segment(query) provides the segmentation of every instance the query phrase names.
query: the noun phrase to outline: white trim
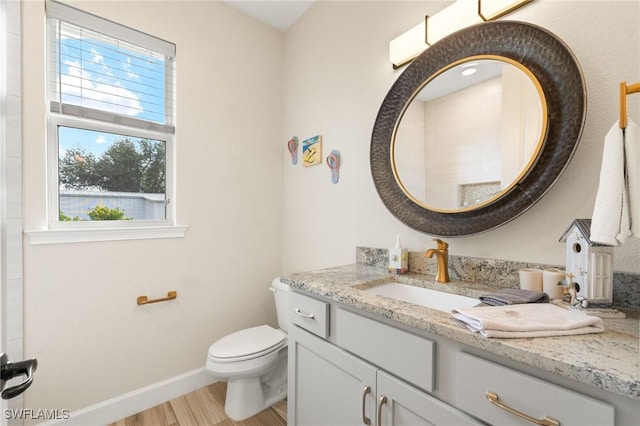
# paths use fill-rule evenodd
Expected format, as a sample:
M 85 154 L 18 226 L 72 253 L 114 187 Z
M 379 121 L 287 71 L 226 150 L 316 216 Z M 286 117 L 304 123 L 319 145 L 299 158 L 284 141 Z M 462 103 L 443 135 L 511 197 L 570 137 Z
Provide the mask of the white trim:
M 70 413 L 69 419 L 63 420 L 56 420 L 40 423 L 40 426 L 61 425 L 69 426 L 76 425 L 84 426 L 89 425 L 104 425 L 112 423 L 198 389 L 216 382 L 214 378 L 208 374 L 207 369 L 203 367 L 156 383 L 79 410 Z
M 125 26 L 64 4 L 53 1 L 47 1 L 45 5 L 47 16 L 79 26 L 92 29 L 93 30 L 115 38 L 127 40 L 129 42 L 159 53 L 172 58 L 176 56 L 176 45 L 159 38 Z
M 95 120 L 91 125 L 97 127 L 102 123 L 111 124 L 112 129 L 119 129 L 123 126 L 133 129 L 140 129 L 143 131 L 156 132 L 158 136 L 154 138 L 166 138 L 166 134 L 175 134 L 175 126 L 168 124 L 164 124 L 119 114 L 107 111 L 63 103 L 61 104 L 56 101 L 51 101 L 49 109 L 52 115 L 60 114 L 60 118 L 56 118 L 56 121 L 61 122 L 64 117 L 74 117 L 76 121 L 68 120 L 75 125 L 83 120 Z M 123 130 L 114 130 L 112 133 L 120 134 Z M 167 105 L 165 110 L 171 110 L 173 106 Z M 164 69 L 169 69 L 172 67 L 168 66 Z
M 104 226 L 112 229 L 116 227 L 131 227 L 146 228 L 147 226 L 172 227 L 175 219 L 175 193 L 176 189 L 174 184 L 175 162 L 174 158 L 175 150 L 174 135 L 147 130 L 130 128 L 115 124 L 49 113 L 48 120 L 48 135 L 47 158 L 48 163 L 47 196 L 47 204 L 48 228 L 53 229 L 61 228 L 78 230 L 91 226 L 100 227 Z M 111 224 L 103 225 L 96 223 L 92 225 L 79 222 L 59 222 L 59 189 L 58 126 L 80 128 L 85 130 L 118 134 L 129 136 L 159 140 L 165 142 L 165 196 L 168 202 L 165 212 L 165 219 L 161 221 L 118 221 Z M 114 238 L 90 239 L 89 241 L 109 240 Z M 149 237 L 153 238 L 165 238 L 163 237 Z
M 97 120 L 86 117 L 81 117 L 65 115 L 50 111 L 48 117 L 49 123 L 56 126 L 51 130 L 55 130 L 57 126 L 72 127 L 89 130 L 127 136 L 165 141 L 171 134 L 151 129 L 146 129 L 139 127 L 131 127 L 121 123 Z
M 175 128 L 173 124 L 161 124 L 82 107 L 58 104 L 59 100 L 51 102 L 48 113 L 47 138 L 47 221 L 49 230 L 55 230 L 60 232 L 46 232 L 38 230 L 27 232 L 33 244 L 65 243 L 72 242 L 121 240 L 155 238 L 172 238 L 183 237 L 187 228 L 175 226 Z M 154 139 L 165 142 L 165 192 L 166 206 L 164 219 L 159 221 L 116 221 L 106 224 L 88 224 L 76 222 L 59 222 L 59 149 L 58 126 L 73 127 L 89 131 L 104 132 L 120 135 Z M 143 47 L 165 55 L 165 72 L 170 71 L 166 76 L 165 98 L 168 102 L 165 106 L 170 114 L 165 118 L 173 123 L 175 119 L 175 75 L 174 71 L 175 45 L 165 41 L 52 0 L 46 0 L 47 16 L 63 21 L 121 40 L 125 40 L 135 46 Z M 52 69 L 57 62 L 50 56 L 58 50 L 50 47 L 47 54 L 48 92 L 50 98 L 53 82 L 61 80 L 55 76 L 60 72 Z M 56 34 L 52 24 L 55 20 L 49 20 L 48 44 L 54 42 Z M 150 231 L 145 229 L 152 226 L 158 227 L 158 231 Z M 52 91 L 60 96 L 60 87 Z M 115 228 L 136 228 L 123 230 L 116 232 Z M 106 232 L 101 228 L 109 228 L 111 232 Z M 66 110 L 69 114 L 60 114 Z M 93 228 L 88 232 L 85 228 Z
M 35 245 L 108 241 L 131 240 L 151 239 L 174 238 L 181 238 L 185 237 L 187 226 L 151 226 L 149 227 L 95 228 L 57 229 L 33 230 L 25 231 L 25 233 L 29 238 L 30 244 Z
M 23 228 L 22 188 L 23 176 L 21 170 L 24 170 L 22 148 L 22 108 L 23 104 L 22 89 L 22 42 L 21 2 L 0 0 L 0 6 L 2 18 L 0 25 L 0 67 L 4 67 L 0 74 L 0 199 L 0 224 L 1 230 L 0 265 L 0 303 L 4 326 L 1 345 L 3 350 L 13 362 L 25 358 L 24 354 L 23 283 L 23 241 L 21 233 Z M 3 401 L 0 408 L 23 409 L 23 395 L 8 401 Z M 22 420 L 15 419 L 7 423 L 18 426 L 23 424 Z M 2 419 L 1 424 L 7 424 L 6 419 Z

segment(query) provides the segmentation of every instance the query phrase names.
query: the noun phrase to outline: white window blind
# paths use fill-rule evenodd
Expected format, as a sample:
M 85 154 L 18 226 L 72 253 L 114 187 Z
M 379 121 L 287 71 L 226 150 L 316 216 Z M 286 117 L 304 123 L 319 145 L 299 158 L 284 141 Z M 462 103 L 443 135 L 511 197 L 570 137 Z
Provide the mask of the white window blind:
M 46 5 L 50 31 L 48 48 L 49 60 L 48 87 L 51 112 L 166 133 L 174 133 L 174 119 L 175 115 L 174 86 L 175 45 L 155 37 L 53 1 L 48 1 Z

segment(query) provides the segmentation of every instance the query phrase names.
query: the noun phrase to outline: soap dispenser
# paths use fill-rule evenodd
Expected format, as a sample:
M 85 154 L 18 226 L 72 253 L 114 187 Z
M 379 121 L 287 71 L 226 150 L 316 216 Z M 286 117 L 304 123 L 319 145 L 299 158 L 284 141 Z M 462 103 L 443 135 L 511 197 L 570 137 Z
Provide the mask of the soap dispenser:
M 397 236 L 395 247 L 389 248 L 389 259 L 388 270 L 390 273 L 403 274 L 408 272 L 408 250 L 402 247 L 399 236 Z

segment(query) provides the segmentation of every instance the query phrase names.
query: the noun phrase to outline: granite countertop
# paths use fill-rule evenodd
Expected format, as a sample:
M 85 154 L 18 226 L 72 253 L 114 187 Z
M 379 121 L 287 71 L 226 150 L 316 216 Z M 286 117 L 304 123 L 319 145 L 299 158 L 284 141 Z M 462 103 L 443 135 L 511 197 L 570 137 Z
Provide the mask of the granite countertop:
M 627 312 L 626 319 L 604 319 L 606 332 L 588 335 L 508 339 L 486 338 L 470 331 L 461 323 L 447 313 L 408 303 L 367 293 L 357 289 L 388 282 L 393 280 L 432 289 L 474 297 L 498 289 L 487 285 L 455 281 L 445 284 L 434 282 L 432 276 L 415 274 L 391 275 L 384 268 L 355 264 L 283 276 L 282 281 L 303 292 L 317 296 L 413 327 L 433 333 L 486 351 L 630 398 L 640 400 L 639 333 L 640 320 L 636 312 Z

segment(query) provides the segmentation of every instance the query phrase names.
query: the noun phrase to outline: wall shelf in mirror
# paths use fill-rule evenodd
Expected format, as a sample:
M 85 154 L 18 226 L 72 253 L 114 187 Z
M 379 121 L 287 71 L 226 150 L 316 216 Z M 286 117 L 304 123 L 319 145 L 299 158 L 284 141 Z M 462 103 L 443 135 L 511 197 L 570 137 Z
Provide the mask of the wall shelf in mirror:
M 381 106 L 373 128 L 370 156 L 373 179 L 381 199 L 393 215 L 412 228 L 431 235 L 452 237 L 475 234 L 496 228 L 524 213 L 550 189 L 567 166 L 579 142 L 586 114 L 586 93 L 582 72 L 574 56 L 564 42 L 548 31 L 532 24 L 512 21 L 497 21 L 478 24 L 459 31 L 436 43 L 415 59 L 399 77 L 388 92 Z M 468 117 L 462 115 L 463 106 L 450 99 L 440 107 L 425 107 L 420 99 L 418 116 L 422 122 L 407 125 L 405 121 L 424 92 L 433 90 L 447 74 L 456 74 L 472 64 L 498 65 L 529 85 L 528 94 L 507 100 L 515 91 L 513 83 L 498 89 L 487 86 L 482 93 L 499 90 L 495 102 L 496 108 L 512 112 L 514 104 L 530 106 L 518 108 L 522 115 L 530 115 L 529 123 L 513 123 L 513 118 L 500 112 L 493 130 L 479 131 L 476 122 L 490 121 L 481 117 L 486 101 L 482 94 Z M 469 165 L 457 159 L 483 157 L 470 167 L 481 169 L 494 162 L 492 172 L 472 176 L 467 172 L 429 185 L 438 166 L 447 163 L 440 169 L 469 169 Z M 498 189 L 477 200 L 465 201 L 461 193 L 466 188 L 491 188 L 498 182 Z M 500 158 L 494 152 L 506 150 L 527 152 L 520 164 L 508 171 L 515 154 Z M 434 124 L 453 131 L 431 141 Z M 413 134 L 414 140 L 424 140 L 425 144 L 413 150 L 413 145 L 404 139 L 407 133 Z M 433 198 L 433 193 L 447 186 L 447 201 Z M 487 145 L 476 145 L 477 139 L 494 139 Z M 528 127 L 526 141 L 515 135 Z M 418 170 L 418 178 L 407 172 L 408 167 Z M 506 78 L 501 74 L 485 80 Z M 434 115 L 424 113 L 427 109 L 438 113 Z

